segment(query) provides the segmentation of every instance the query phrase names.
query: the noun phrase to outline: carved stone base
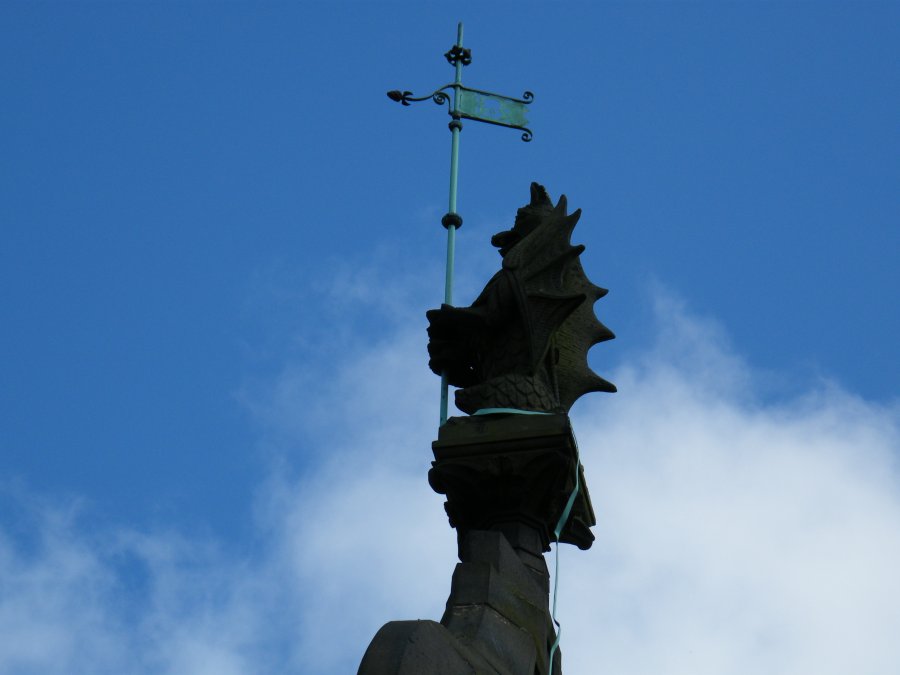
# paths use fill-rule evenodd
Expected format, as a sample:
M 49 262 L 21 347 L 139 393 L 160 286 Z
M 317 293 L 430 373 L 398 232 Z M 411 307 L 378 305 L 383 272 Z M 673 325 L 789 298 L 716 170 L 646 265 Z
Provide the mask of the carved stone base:
M 445 506 L 451 526 L 461 533 L 473 529 L 489 529 L 506 521 L 530 524 L 540 534 L 542 551 L 548 551 L 552 533 L 575 484 L 577 453 L 575 438 L 567 415 L 493 414 L 451 418 L 440 428 L 438 440 L 432 444 L 435 460 L 429 474 L 429 482 L 436 492 L 447 495 Z M 560 536 L 561 542 L 574 544 L 585 551 L 595 539 L 589 529 L 596 522 L 583 472 L 579 466 L 580 489 L 569 519 Z
M 385 624 L 370 643 L 357 675 L 561 675 L 561 655 L 558 649 L 551 669 L 548 654 L 555 636 L 548 609 L 547 578 L 544 566 L 544 584 L 538 583 L 533 570 L 525 564 L 500 531 L 469 531 L 461 540 L 460 561 L 455 570 L 445 612 L 440 623 L 429 621 L 395 621 Z
M 451 419 L 440 428 L 439 439 L 432 444 L 435 458 L 428 480 L 437 492 L 447 495 L 446 509 L 452 526 L 457 530 L 460 563 L 456 566 L 445 613 L 440 621 L 393 621 L 382 627 L 371 642 L 359 668 L 359 675 L 561 675 L 561 656 L 558 649 L 551 664 L 548 657 L 555 635 L 549 610 L 549 575 L 543 555 L 575 483 L 578 452 L 567 415 L 528 415 L 500 414 Z M 579 493 L 560 540 L 587 549 L 594 539 L 588 528 L 596 522 L 582 472 Z

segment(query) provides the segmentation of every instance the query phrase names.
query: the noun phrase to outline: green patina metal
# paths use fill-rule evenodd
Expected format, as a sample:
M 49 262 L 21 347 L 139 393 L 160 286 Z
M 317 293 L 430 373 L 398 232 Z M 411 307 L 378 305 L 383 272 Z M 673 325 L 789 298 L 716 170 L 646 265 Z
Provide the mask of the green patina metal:
M 528 125 L 528 101 L 468 88 L 460 87 L 457 91 L 456 104 L 458 113 L 461 117 L 485 122 L 501 126 L 520 129 L 526 129 Z
M 472 59 L 463 48 L 463 23 L 459 22 L 458 27 L 457 42 L 447 58 L 455 68 L 455 79 L 454 84 L 457 89 L 451 113 L 453 120 L 450 125 L 452 136 L 448 216 L 456 216 L 456 219 L 452 218 L 447 219 L 447 244 L 444 304 L 452 305 L 453 276 L 455 263 L 455 235 L 457 222 L 461 223 L 457 210 L 459 151 L 459 137 L 462 126 L 458 121 L 457 112 L 459 105 L 458 89 L 461 85 L 462 69 Z M 445 423 L 448 416 L 449 394 L 449 386 L 446 373 L 441 373 L 440 426 Z
M 425 96 L 415 98 L 410 91 L 393 90 L 386 93 L 389 98 L 406 106 L 416 102 L 430 99 L 440 105 L 448 104 L 448 111 L 452 119 L 449 125 L 452 135 L 449 196 L 449 209 L 440 222 L 447 228 L 447 246 L 444 303 L 452 306 L 452 293 L 455 256 L 455 231 L 463 223 L 457 209 L 459 162 L 459 139 L 462 128 L 461 118 L 522 130 L 522 141 L 532 141 L 532 132 L 527 127 L 527 106 L 533 99 L 533 93 L 526 91 L 521 100 L 461 86 L 462 68 L 471 63 L 471 51 L 463 47 L 463 23 L 459 22 L 456 43 L 444 56 L 455 69 L 455 81 L 440 88 Z M 441 375 L 440 425 L 444 424 L 448 417 L 448 384 L 446 374 Z M 452 101 L 449 91 L 453 92 Z

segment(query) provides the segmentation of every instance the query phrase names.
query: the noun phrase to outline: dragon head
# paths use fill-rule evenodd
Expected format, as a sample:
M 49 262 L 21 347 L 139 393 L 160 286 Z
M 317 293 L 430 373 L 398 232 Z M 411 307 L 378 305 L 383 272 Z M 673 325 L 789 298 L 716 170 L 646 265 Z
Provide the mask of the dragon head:
M 535 230 L 546 218 L 547 214 L 555 211 L 561 215 L 566 215 L 567 209 L 567 203 L 565 195 L 561 196 L 555 207 L 545 188 L 536 182 L 532 182 L 530 188 L 531 198 L 530 203 L 518 209 L 513 228 L 495 234 L 491 240 L 492 245 L 498 248 L 500 255 L 505 257 L 507 253 L 521 241 Z

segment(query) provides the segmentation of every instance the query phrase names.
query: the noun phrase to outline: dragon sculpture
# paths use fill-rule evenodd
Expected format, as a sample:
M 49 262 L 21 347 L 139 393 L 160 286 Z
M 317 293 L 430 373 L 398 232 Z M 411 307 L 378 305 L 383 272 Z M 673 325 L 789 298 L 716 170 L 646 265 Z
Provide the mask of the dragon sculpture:
M 494 235 L 491 240 L 503 258 L 502 267 L 470 307 L 461 308 L 445 305 L 427 312 L 431 371 L 445 375 L 449 384 L 458 388 L 455 394 L 456 407 L 471 415 L 480 410 L 505 409 L 566 414 L 579 397 L 593 391 L 616 392 L 616 387 L 590 370 L 586 355 L 593 344 L 614 338 L 614 334 L 595 318 L 592 305 L 608 292 L 588 281 L 579 259 L 585 246 L 571 244 L 571 234 L 581 215 L 580 209 L 568 215 L 566 196 L 561 196 L 555 207 L 544 187 L 532 182 L 530 203 L 518 210 L 513 228 Z

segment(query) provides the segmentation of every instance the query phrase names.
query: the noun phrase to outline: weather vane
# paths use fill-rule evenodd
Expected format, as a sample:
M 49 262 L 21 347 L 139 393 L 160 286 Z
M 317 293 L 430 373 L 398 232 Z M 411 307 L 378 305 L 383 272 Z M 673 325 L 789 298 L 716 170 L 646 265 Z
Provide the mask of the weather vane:
M 449 198 L 449 209 L 440 222 L 447 230 L 447 247 L 444 303 L 452 306 L 452 295 L 455 248 L 455 232 L 462 224 L 462 218 L 457 211 L 459 140 L 463 118 L 521 130 L 521 140 L 528 142 L 532 140 L 532 131 L 528 128 L 527 105 L 533 101 L 534 95 L 526 90 L 520 99 L 462 86 L 462 68 L 472 62 L 471 50 L 463 47 L 463 25 L 460 21 L 458 25 L 457 41 L 444 56 L 455 69 L 455 80 L 422 97 L 414 97 L 410 91 L 394 90 L 387 92 L 388 97 L 408 107 L 411 103 L 430 99 L 439 105 L 447 105 L 451 121 L 448 126 L 452 134 Z M 440 425 L 445 424 L 448 414 L 448 382 L 446 372 L 441 378 Z
M 455 233 L 463 221 L 457 210 L 459 135 L 465 118 L 520 130 L 523 142 L 532 140 L 526 113 L 534 95 L 526 91 L 520 100 L 462 86 L 462 70 L 472 59 L 470 50 L 463 48 L 463 25 L 459 24 L 456 44 L 444 55 L 456 72 L 455 80 L 420 98 L 400 89 L 388 92 L 389 98 L 405 106 L 430 99 L 449 110 L 452 138 L 449 209 L 441 221 L 448 233 L 445 302 L 427 313 L 429 369 L 441 376 L 441 415 L 428 481 L 434 491 L 447 497 L 444 506 L 451 527 L 457 530 L 458 558 L 445 611 L 440 621 L 389 621 L 374 635 L 360 665 L 358 675 L 423 675 L 496 672 L 561 675 L 560 639 L 562 630 L 556 614 L 560 543 L 570 543 L 587 550 L 593 544 L 595 517 L 569 415 L 574 402 L 589 392 L 615 392 L 615 386 L 592 371 L 587 359 L 591 346 L 615 337 L 594 313 L 595 302 L 608 292 L 590 281 L 580 261 L 585 247 L 570 241 L 582 210 L 570 212 L 564 194 L 554 203 L 544 186 L 531 182 L 529 202 L 518 209 L 511 227 L 492 236 L 489 243 L 498 249 L 503 263 L 469 307 L 452 305 Z M 543 555 L 557 543 L 552 606 L 550 602 L 550 572 Z M 455 405 L 464 414 L 448 418 L 448 387 L 455 387 Z

